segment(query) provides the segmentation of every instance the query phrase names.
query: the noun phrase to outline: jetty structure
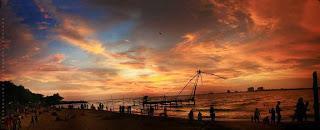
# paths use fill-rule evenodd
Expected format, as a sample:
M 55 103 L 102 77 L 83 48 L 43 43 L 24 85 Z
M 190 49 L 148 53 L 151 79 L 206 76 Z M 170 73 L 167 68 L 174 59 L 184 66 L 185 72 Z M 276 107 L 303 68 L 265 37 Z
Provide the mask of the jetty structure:
M 143 109 L 152 107 L 156 109 L 167 107 L 174 107 L 191 106 L 189 105 L 194 106 L 196 103 L 195 96 L 196 98 L 196 91 L 198 86 L 202 85 L 202 74 L 211 75 L 221 79 L 225 79 L 227 78 L 211 73 L 209 73 L 202 71 L 200 69 L 195 72 L 195 73 L 188 81 L 185 86 L 181 89 L 177 95 L 168 97 L 164 96 L 162 99 L 158 100 L 151 100 L 148 96 L 144 96 L 142 102 Z M 181 94 L 185 89 L 187 86 L 191 86 L 192 87 L 192 91 L 190 95 L 181 95 Z

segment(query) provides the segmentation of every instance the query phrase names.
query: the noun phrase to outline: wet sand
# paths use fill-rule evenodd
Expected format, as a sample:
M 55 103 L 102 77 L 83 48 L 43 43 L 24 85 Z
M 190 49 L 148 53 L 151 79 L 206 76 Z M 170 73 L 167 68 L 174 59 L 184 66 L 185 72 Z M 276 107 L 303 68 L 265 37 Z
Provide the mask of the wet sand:
M 280 126 L 269 125 L 265 125 L 261 123 L 253 123 L 246 121 L 218 121 L 213 123 L 207 122 L 201 122 L 195 121 L 191 123 L 185 119 L 171 118 L 151 117 L 139 115 L 129 115 L 103 111 L 83 110 L 70 110 L 66 109 L 61 111 L 57 111 L 57 115 L 62 119 L 56 122 L 56 116 L 51 115 L 49 112 L 43 113 L 39 116 L 39 121 L 33 126 L 30 125 L 30 115 L 26 117 L 22 120 L 22 130 L 202 130 L 211 129 L 226 130 L 230 129 L 239 130 L 257 130 L 255 129 L 263 130 L 292 129 L 301 129 L 306 130 L 306 128 L 313 129 L 320 128 L 318 124 L 312 123 L 311 122 L 302 124 L 292 123 L 285 123 Z

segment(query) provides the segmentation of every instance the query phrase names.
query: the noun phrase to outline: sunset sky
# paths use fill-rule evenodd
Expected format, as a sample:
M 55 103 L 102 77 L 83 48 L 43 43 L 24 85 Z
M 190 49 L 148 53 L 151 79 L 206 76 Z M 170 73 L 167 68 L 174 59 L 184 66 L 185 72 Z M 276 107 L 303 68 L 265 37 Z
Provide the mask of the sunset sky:
M 46 95 L 58 92 L 68 100 L 91 99 L 105 99 L 111 96 L 122 97 L 149 95 L 176 94 L 187 82 L 197 69 L 229 78 L 225 80 L 208 75 L 203 75 L 203 85 L 199 87 L 197 93 L 219 92 L 243 90 L 250 86 L 263 86 L 267 88 L 290 88 L 311 87 L 312 82 L 311 75 L 314 70 L 320 71 L 320 0 L 233 0 L 228 1 L 218 0 L 4 0 L 1 15 L 5 20 L 6 51 L 5 62 L 5 73 L 1 73 L 1 80 L 10 80 L 17 84 L 25 86 L 32 91 Z

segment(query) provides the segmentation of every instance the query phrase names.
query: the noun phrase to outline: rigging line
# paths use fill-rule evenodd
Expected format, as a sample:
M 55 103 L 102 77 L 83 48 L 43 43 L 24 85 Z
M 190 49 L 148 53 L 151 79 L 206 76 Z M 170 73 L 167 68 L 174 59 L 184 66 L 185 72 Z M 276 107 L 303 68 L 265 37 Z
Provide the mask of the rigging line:
M 224 77 L 211 73 L 201 72 L 203 73 L 215 76 L 219 78 L 226 79 L 228 78 Z
M 196 73 L 187 83 L 183 88 L 178 94 L 177 96 L 179 96 L 181 93 L 188 85 L 197 75 Z
M 193 96 L 193 100 L 195 98 L 196 86 L 197 88 L 200 72 L 199 74 L 198 72 L 197 77 L 195 81 L 194 87 L 191 95 Z
M 198 76 L 198 72 L 197 75 L 194 81 L 191 93 L 189 97 L 190 98 L 192 98 L 193 93 L 194 89 L 194 87 L 196 83 Z

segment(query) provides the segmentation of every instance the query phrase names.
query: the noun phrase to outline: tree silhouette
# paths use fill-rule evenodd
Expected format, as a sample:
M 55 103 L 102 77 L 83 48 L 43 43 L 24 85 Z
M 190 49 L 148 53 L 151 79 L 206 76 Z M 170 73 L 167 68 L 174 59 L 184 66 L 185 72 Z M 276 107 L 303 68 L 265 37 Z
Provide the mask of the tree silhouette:
M 60 103 L 63 99 L 58 93 L 54 94 L 51 96 L 47 96 L 45 97 L 41 94 L 33 93 L 28 89 L 27 89 L 23 86 L 19 85 L 19 86 L 16 85 L 10 81 L 0 81 L 0 85 L 2 88 L 3 86 L 5 90 L 6 100 L 5 98 L 6 104 L 8 109 L 13 109 L 22 106 L 42 105 L 55 105 Z
M 53 96 L 48 96 L 44 97 L 44 101 L 45 105 L 55 105 L 60 103 L 63 99 L 63 97 L 62 97 L 57 93 L 55 94 L 51 95 Z

